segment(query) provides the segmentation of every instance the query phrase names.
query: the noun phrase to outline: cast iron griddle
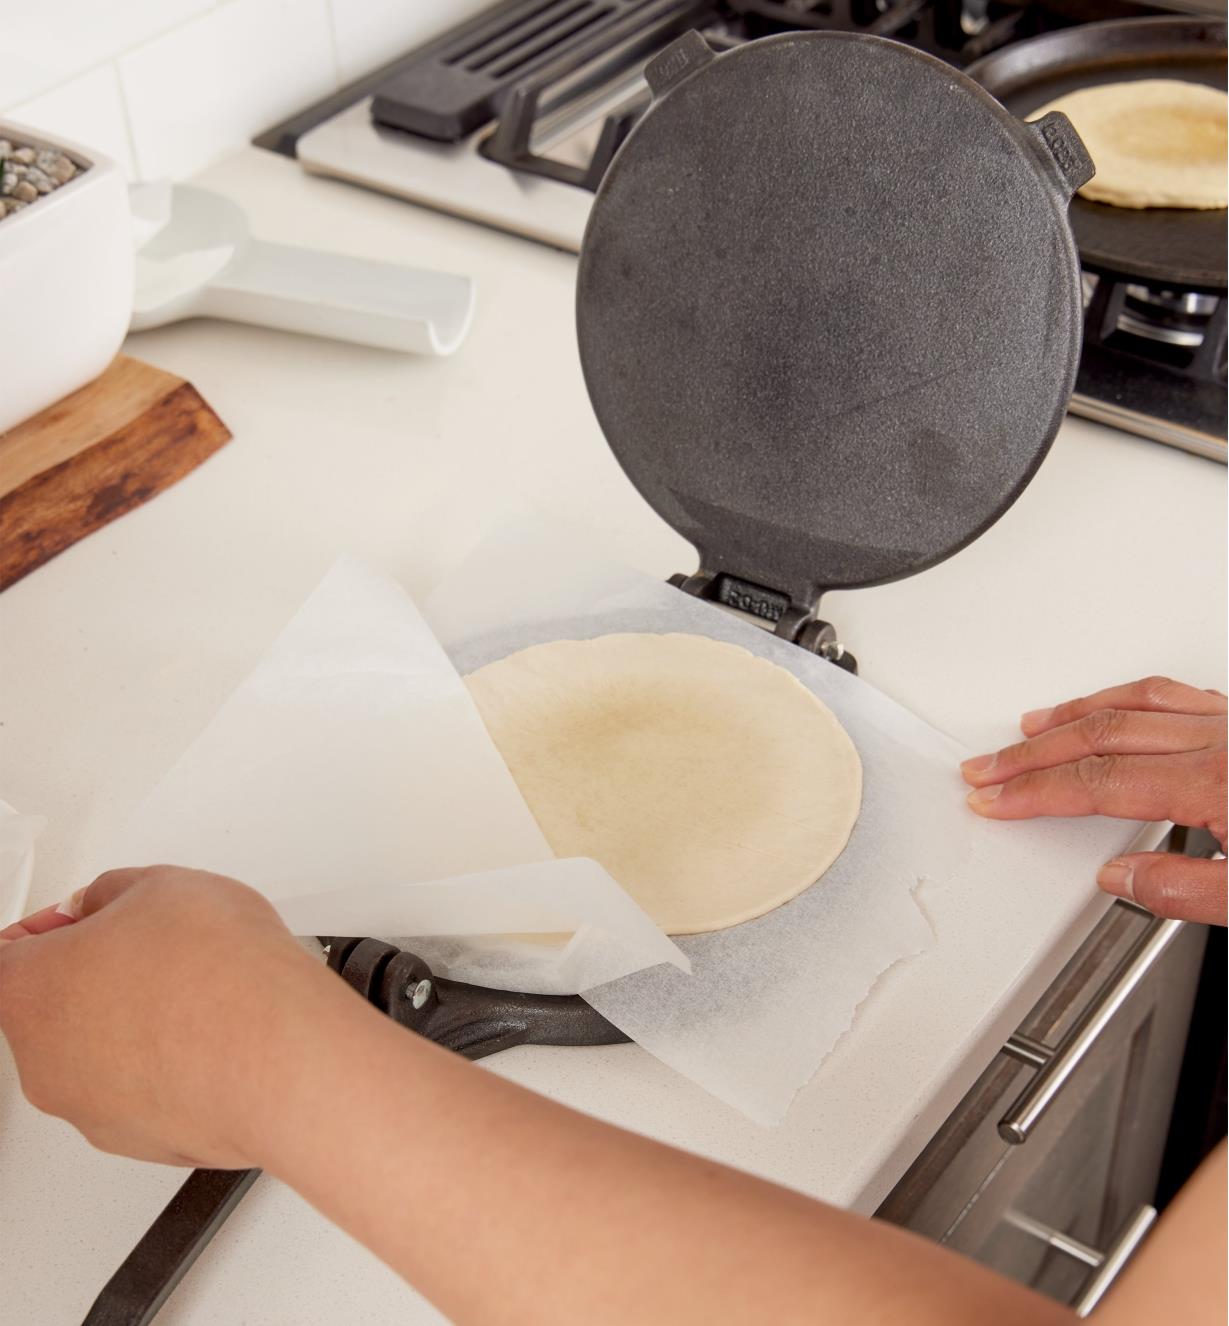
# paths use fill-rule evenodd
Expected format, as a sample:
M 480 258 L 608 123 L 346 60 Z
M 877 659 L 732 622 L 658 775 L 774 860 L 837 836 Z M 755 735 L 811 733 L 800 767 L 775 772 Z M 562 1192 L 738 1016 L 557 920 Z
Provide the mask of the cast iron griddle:
M 975 63 L 967 71 L 1014 114 L 1023 118 L 1055 98 L 1078 89 L 1102 84 L 1147 79 L 1185 80 L 1226 89 L 1226 22 L 1222 19 L 1160 17 L 1119 20 L 1071 28 L 1010 46 Z M 1124 209 L 1076 197 L 1071 204 L 1070 219 L 1082 257 L 1091 266 L 1187 288 L 1226 289 L 1226 210 L 1196 211 L 1185 209 Z
M 1081 312 L 1078 260 L 1065 213 L 1070 193 L 1090 172 L 1086 154 L 1064 117 L 1054 116 L 1044 134 L 1009 115 L 973 81 L 929 56 L 880 38 L 839 33 L 794 33 L 757 41 L 714 58 L 694 32 L 664 51 L 647 70 L 658 97 L 616 157 L 596 196 L 580 260 L 577 301 L 579 350 L 592 403 L 613 452 L 648 502 L 698 549 L 705 572 L 736 574 L 811 604 L 823 589 L 873 584 L 917 572 L 956 552 L 1003 514 L 1033 476 L 1060 423 L 1076 370 Z

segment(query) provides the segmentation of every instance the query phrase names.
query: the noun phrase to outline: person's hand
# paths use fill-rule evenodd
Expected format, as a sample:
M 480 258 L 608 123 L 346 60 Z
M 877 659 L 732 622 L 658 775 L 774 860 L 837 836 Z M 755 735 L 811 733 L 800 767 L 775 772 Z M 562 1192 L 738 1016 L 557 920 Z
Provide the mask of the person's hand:
M 963 777 L 975 790 L 967 797 L 971 808 L 984 817 L 1005 820 L 1049 816 L 1105 815 L 1135 820 L 1166 820 L 1211 831 L 1224 851 L 1226 843 L 1226 697 L 1218 691 L 1200 690 L 1162 677 L 1152 677 L 1023 715 L 1020 726 L 1027 740 L 961 764 Z M 1226 918 L 1226 861 L 1204 861 L 1167 853 L 1133 853 L 1108 862 L 1097 875 L 1099 886 L 1116 896 L 1132 899 L 1157 915 L 1225 925 Z
M 83 892 L 77 923 L 50 908 L 0 933 L 0 1029 L 12 1047 L 24 1092 L 36 1107 L 67 1119 L 100 1149 L 173 1164 L 239 1168 L 254 1165 L 277 1091 L 276 1072 L 295 1051 L 296 1027 L 321 986 L 349 993 L 298 946 L 266 900 L 246 886 L 219 876 L 169 867 L 108 871 Z

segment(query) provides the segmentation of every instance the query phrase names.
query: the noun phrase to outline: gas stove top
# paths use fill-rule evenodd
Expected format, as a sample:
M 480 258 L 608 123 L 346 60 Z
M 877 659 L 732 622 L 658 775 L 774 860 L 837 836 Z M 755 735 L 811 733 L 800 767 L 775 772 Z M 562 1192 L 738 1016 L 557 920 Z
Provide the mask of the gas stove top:
M 578 253 L 595 190 L 615 153 L 650 101 L 643 71 L 647 62 L 684 31 L 698 29 L 717 52 L 782 31 L 809 29 L 862 32 L 902 41 L 974 74 L 1023 41 L 1109 19 L 1213 12 L 1217 0 L 1178 0 L 1162 6 L 1123 0 L 506 0 L 271 130 L 256 142 L 297 158 L 310 171 L 339 178 Z M 1223 260 L 1213 281 L 1168 280 L 1151 269 L 1113 269 L 1089 260 L 1077 227 L 1086 269 L 1085 355 L 1071 408 L 1096 420 L 1225 461 L 1225 281 Z

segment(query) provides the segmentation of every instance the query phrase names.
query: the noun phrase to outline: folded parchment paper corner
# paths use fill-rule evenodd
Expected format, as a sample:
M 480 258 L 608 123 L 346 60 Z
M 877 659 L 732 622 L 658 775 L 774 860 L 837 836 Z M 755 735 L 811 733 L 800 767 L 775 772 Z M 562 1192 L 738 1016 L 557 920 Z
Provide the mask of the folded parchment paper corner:
M 493 743 L 462 680 L 409 596 L 390 578 L 347 556 L 338 561 L 256 666 L 122 829 L 106 862 L 163 860 L 231 875 L 259 889 L 277 905 L 294 931 L 305 934 L 407 936 L 476 936 L 494 932 L 577 931 L 568 946 L 511 946 L 501 968 L 484 948 L 479 971 L 456 954 L 446 974 L 535 993 L 569 993 L 663 961 L 685 971 L 688 960 L 596 862 L 556 861 Z

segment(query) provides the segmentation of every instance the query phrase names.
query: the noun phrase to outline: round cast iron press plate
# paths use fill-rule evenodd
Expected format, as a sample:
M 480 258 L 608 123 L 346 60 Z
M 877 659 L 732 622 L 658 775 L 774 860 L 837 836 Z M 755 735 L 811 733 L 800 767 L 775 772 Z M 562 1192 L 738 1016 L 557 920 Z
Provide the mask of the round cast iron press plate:
M 958 550 L 1005 512 L 1031 478 L 1058 428 L 1077 368 L 1080 317 L 1079 268 L 1065 213 L 1069 190 L 1037 138 L 969 79 L 931 57 L 880 38 L 809 32 L 763 39 L 716 58 L 659 97 L 618 153 L 598 192 L 584 241 L 578 279 L 578 335 L 584 373 L 596 414 L 615 455 L 647 501 L 699 550 L 704 570 L 731 572 L 809 603 L 822 588 L 872 584 L 922 570 Z
M 1085 87 L 1144 79 L 1178 79 L 1225 90 L 1227 81 L 1227 27 L 1224 19 L 1162 17 L 1119 20 L 1070 28 L 1009 46 L 970 66 L 967 72 L 1021 119 L 1058 97 Z M 1227 210 L 1126 209 L 1075 197 L 1069 215 L 1081 255 L 1091 266 L 1183 287 L 1226 287 Z

